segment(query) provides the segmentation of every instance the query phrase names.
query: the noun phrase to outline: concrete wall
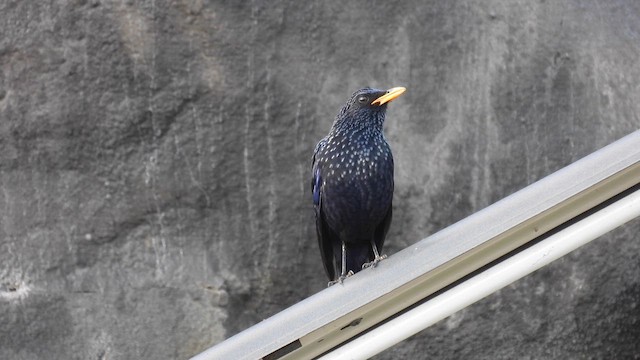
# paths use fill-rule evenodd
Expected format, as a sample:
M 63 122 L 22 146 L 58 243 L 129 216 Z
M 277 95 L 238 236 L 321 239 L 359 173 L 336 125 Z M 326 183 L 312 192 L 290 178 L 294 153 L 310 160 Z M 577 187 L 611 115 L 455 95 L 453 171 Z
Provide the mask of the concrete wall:
M 308 184 L 311 152 L 350 93 L 363 86 L 406 86 L 409 92 L 391 105 L 385 130 L 397 162 L 393 221 L 385 252 L 389 255 L 637 129 L 640 125 L 640 4 L 636 1 L 465 1 L 249 2 L 188 0 L 109 1 L 105 0 L 34 1 L 4 0 L 0 7 L 0 359 L 173 359 L 191 356 L 327 286 L 316 243 Z M 640 225 L 636 220 L 382 354 L 378 358 L 505 359 L 628 358 L 640 355 Z

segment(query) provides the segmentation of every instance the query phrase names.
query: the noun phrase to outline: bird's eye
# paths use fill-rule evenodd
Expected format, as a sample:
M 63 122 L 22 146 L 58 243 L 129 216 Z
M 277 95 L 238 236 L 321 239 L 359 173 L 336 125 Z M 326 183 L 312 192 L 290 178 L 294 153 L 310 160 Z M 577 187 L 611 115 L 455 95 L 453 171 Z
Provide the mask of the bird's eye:
M 365 96 L 361 96 L 358 98 L 358 102 L 362 104 L 366 103 L 368 102 L 368 98 Z

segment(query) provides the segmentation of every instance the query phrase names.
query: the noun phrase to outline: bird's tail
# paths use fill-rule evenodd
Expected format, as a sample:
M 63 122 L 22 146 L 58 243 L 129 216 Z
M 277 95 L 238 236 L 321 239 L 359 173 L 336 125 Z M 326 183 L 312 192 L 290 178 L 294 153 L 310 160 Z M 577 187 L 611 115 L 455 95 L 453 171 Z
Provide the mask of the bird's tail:
M 367 242 L 347 243 L 347 272 L 350 270 L 356 273 L 362 269 L 362 265 L 373 260 L 373 252 L 370 244 L 368 240 Z

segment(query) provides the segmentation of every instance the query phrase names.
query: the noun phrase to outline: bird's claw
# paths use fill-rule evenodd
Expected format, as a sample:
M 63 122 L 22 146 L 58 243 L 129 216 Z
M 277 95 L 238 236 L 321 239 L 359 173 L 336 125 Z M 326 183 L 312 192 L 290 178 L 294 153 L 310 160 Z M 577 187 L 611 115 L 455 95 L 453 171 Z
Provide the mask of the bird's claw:
M 327 286 L 329 287 L 339 282 L 341 285 L 346 278 L 351 276 L 355 274 L 354 273 L 351 269 L 346 275 L 342 275 L 335 280 L 331 281 L 329 281 Z
M 385 254 L 382 255 L 378 257 L 375 257 L 373 261 L 365 263 L 362 265 L 362 269 L 364 269 L 370 267 L 376 267 L 377 263 L 386 258 L 387 258 L 387 255 Z

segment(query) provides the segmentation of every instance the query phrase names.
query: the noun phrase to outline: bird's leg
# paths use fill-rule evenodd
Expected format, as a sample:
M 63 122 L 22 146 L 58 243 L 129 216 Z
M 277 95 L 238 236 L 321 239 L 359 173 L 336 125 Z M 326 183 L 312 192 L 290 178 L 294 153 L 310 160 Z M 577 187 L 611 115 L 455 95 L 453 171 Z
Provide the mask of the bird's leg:
M 341 261 L 341 272 L 340 281 L 342 284 L 342 280 L 346 277 L 346 245 L 344 241 L 342 241 L 341 244 L 341 256 L 342 254 Z
M 372 249 L 374 253 L 374 257 L 373 261 L 365 263 L 362 267 L 363 269 L 369 267 L 375 267 L 379 261 L 383 260 L 388 256 L 386 255 L 380 255 L 374 240 L 372 238 L 371 243 Z
M 336 283 L 338 283 L 342 284 L 343 281 L 348 277 L 354 275 L 353 271 L 346 272 L 346 245 L 344 241 L 342 241 L 341 252 L 342 252 L 341 257 L 341 274 L 337 280 L 331 281 L 328 283 L 328 287 Z

